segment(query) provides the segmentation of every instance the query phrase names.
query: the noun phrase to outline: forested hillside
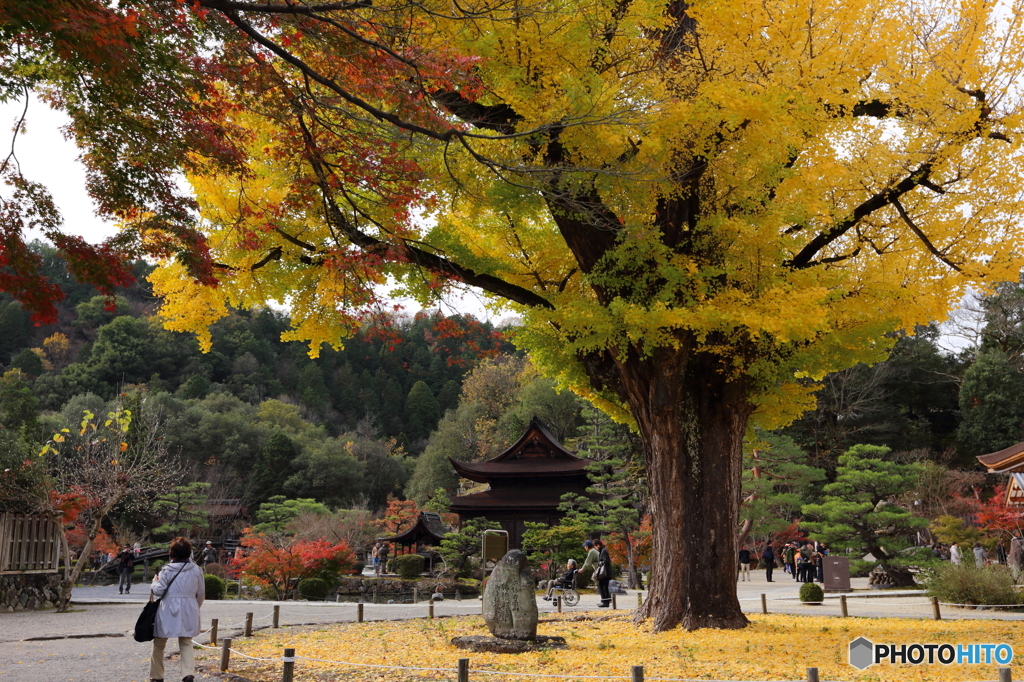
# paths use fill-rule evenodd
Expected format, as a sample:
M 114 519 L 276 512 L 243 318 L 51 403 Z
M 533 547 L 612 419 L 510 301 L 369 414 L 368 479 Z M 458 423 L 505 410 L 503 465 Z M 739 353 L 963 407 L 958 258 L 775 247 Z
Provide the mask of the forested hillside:
M 367 319 L 361 331 L 338 352 L 325 347 L 318 359 L 310 359 L 305 345 L 280 341 L 288 325 L 285 315 L 270 308 L 235 312 L 212 327 L 213 351 L 203 354 L 192 336 L 165 330 L 154 314 L 158 304 L 144 280 L 150 266 L 140 261 L 134 266 L 138 282 L 109 301 L 71 279 L 51 249 L 37 244 L 50 276 L 67 292 L 55 324 L 35 327 L 17 302 L 0 293 L 0 428 L 0 458 L 16 462 L 61 428 L 74 427 L 86 411 L 101 415 L 119 393 L 143 397 L 159 414 L 164 439 L 185 467 L 188 480 L 210 483 L 209 497 L 239 497 L 252 507 L 275 495 L 312 499 L 332 507 L 384 508 L 389 494 L 426 504 L 440 488 L 455 495 L 459 482 L 447 458 L 468 461 L 495 456 L 516 439 L 533 416 L 540 416 L 569 447 L 582 447 L 598 433 L 610 433 L 620 449 L 630 439 L 628 432 L 543 376 L 491 325 L 467 316 L 381 314 Z M 780 432 L 806 453 L 806 462 L 833 477 L 840 453 L 859 443 L 889 446 L 896 457 L 938 462 L 951 468 L 978 469 L 973 457 L 1024 439 L 1024 337 L 1018 320 L 1024 319 L 1022 287 L 1010 284 L 969 304 L 957 330 L 971 339 L 956 355 L 943 350 L 937 326 L 925 327 L 898 339 L 889 360 L 826 375 L 817 394 L 817 407 Z
M 156 302 L 143 279 L 150 268 L 143 261 L 136 264 L 137 285 L 118 291 L 116 301 L 109 301 L 71 280 L 50 248 L 35 245 L 46 257 L 47 275 L 61 283 L 67 293 L 55 325 L 33 326 L 27 313 L 6 294 L 0 294 L 0 367 L 9 373 L 1 389 L 0 420 L 8 437 L 17 430 L 24 445 L 5 447 L 6 458 L 46 439 L 57 429 L 76 424 L 85 410 L 102 415 L 109 400 L 122 393 L 141 392 L 160 410 L 166 440 L 181 457 L 193 479 L 211 482 L 213 497 L 241 497 L 252 505 L 276 494 L 315 498 L 334 506 L 366 505 L 381 508 L 388 494 L 400 494 L 418 455 L 445 410 L 455 408 L 465 373 L 483 359 L 514 349 L 492 326 L 470 317 L 422 313 L 412 316 L 382 313 L 367 319 L 362 330 L 339 351 L 325 348 L 318 359 L 309 358 L 305 345 L 280 341 L 287 319 L 275 310 L 236 311 L 213 327 L 213 351 L 204 355 L 191 335 L 167 331 L 153 314 Z

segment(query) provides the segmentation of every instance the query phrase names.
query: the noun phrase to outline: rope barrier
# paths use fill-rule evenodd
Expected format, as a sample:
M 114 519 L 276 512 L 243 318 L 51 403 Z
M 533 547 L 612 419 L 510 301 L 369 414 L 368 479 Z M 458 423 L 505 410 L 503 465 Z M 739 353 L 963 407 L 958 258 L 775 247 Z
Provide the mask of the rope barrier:
M 431 668 L 419 667 L 397 666 L 378 664 L 371 664 L 337 661 L 300 656 L 294 658 L 305 660 L 340 665 L 381 669 L 406 670 L 440 672 L 458 672 L 458 668 Z
M 939 602 L 940 605 L 948 606 L 961 607 L 986 608 L 1024 608 L 1024 604 L 1019 603 L 1017 604 L 992 605 L 984 604 L 963 604 Z

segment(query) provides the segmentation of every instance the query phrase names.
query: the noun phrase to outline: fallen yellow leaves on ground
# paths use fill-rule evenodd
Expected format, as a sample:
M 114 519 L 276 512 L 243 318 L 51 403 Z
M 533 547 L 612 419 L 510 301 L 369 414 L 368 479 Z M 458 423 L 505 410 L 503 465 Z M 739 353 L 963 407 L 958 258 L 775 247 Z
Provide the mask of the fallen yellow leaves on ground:
M 618 615 L 564 615 L 543 618 L 537 634 L 564 636 L 570 649 L 521 654 L 470 653 L 450 645 L 452 636 L 488 634 L 481 616 L 343 624 L 265 631 L 248 640 L 239 640 L 231 647 L 250 656 L 274 660 L 264 663 L 232 655 L 231 672 L 262 682 L 281 680 L 281 657 L 285 646 L 296 649 L 296 682 L 324 682 L 343 679 L 365 682 L 395 682 L 411 680 L 455 680 L 453 670 L 411 670 L 356 667 L 310 660 L 454 670 L 459 658 L 469 657 L 471 682 L 508 682 L 543 679 L 541 675 L 582 676 L 615 676 L 629 678 L 632 665 L 644 665 L 646 677 L 703 680 L 803 680 L 808 667 L 818 667 L 821 680 L 949 682 L 998 679 L 998 665 L 875 665 L 862 672 L 847 664 L 849 643 L 861 635 L 876 643 L 909 644 L 917 642 L 942 644 L 1005 643 L 1024 656 L 1019 623 L 1011 621 L 934 621 L 896 618 L 874 619 L 772 615 L 750 615 L 751 625 L 743 630 L 670 631 L 652 635 L 649 628 L 633 626 L 629 612 Z M 538 677 L 487 674 L 483 671 L 537 673 Z

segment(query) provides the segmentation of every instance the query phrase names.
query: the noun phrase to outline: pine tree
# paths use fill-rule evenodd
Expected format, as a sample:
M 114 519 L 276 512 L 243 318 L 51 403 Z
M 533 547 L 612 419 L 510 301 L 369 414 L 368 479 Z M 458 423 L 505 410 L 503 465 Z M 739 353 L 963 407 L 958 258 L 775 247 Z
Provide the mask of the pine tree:
M 437 425 L 440 414 L 438 403 L 427 384 L 423 381 L 417 381 L 410 390 L 405 403 L 406 434 L 410 442 L 426 439 Z
M 825 471 L 806 464 L 807 454 L 790 438 L 773 434 L 759 434 L 757 440 L 745 446 L 742 490 L 741 519 L 737 546 L 742 546 L 749 535 L 764 536 L 784 529 L 799 512 L 808 486 L 825 478 Z
M 914 489 L 924 470 L 920 464 L 901 464 L 883 459 L 889 454 L 889 449 L 881 446 L 856 445 L 840 456 L 836 481 L 823 487 L 823 503 L 803 505 L 802 509 L 805 519 L 801 525 L 810 531 L 810 536 L 840 551 L 850 550 L 857 558 L 869 553 L 882 563 L 890 563 L 909 543 L 905 538 L 928 524 L 926 519 L 916 517 L 897 504 L 900 497 Z
M 995 452 L 1018 442 L 1024 438 L 1024 376 L 1012 367 L 1005 353 L 998 349 L 994 348 L 982 352 L 975 363 L 966 371 L 961 386 L 959 400 L 962 418 L 957 434 L 959 449 L 968 454 L 977 455 Z
M 252 487 L 251 500 L 256 501 L 262 501 L 274 496 L 283 494 L 285 482 L 292 463 L 300 454 L 300 449 L 289 437 L 279 430 L 272 435 L 258 456 L 252 471 Z

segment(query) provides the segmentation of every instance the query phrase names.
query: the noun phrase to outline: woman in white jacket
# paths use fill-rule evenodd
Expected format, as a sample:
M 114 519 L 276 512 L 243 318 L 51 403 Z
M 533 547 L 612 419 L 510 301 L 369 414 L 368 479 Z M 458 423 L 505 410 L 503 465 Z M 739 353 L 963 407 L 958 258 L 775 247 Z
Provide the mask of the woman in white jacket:
M 202 569 L 191 561 L 192 546 L 187 539 L 178 536 L 170 544 L 170 562 L 164 566 L 154 578 L 151 590 L 151 599 L 160 597 L 161 601 L 156 615 L 150 673 L 151 682 L 163 682 L 164 672 L 164 652 L 168 638 L 178 638 L 182 682 L 193 682 L 195 673 L 194 654 L 192 638 L 200 634 L 200 608 L 205 598 L 205 581 Z

